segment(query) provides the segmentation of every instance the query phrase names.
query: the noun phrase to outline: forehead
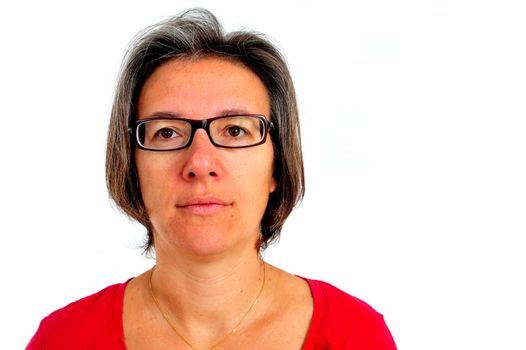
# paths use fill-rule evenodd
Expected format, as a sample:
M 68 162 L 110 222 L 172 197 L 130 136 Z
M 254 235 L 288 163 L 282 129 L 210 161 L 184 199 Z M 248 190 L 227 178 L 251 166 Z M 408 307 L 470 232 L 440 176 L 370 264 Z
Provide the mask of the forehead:
M 219 115 L 225 111 L 236 111 L 269 116 L 270 107 L 268 93 L 263 83 L 256 74 L 239 62 L 215 57 L 208 57 L 195 59 L 196 58 L 175 59 L 167 62 L 158 67 L 145 82 L 140 92 L 137 106 L 138 118 L 146 118 L 160 112 L 168 112 L 189 118 L 197 117 L 204 118 Z

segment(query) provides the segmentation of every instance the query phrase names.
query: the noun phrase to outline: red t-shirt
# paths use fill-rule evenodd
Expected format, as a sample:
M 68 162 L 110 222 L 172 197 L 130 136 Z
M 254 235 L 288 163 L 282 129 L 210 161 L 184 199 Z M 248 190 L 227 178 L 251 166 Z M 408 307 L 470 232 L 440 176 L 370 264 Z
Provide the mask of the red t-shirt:
M 74 302 L 52 313 L 43 319 L 37 331 L 25 350 L 40 350 L 44 349 L 61 350 L 88 350 L 101 349 L 126 350 L 124 339 L 122 316 L 124 292 L 127 282 L 110 286 L 97 293 Z M 366 303 L 324 282 L 306 279 L 310 286 L 314 302 L 314 309 L 310 327 L 302 350 L 396 350 L 395 344 L 382 316 Z

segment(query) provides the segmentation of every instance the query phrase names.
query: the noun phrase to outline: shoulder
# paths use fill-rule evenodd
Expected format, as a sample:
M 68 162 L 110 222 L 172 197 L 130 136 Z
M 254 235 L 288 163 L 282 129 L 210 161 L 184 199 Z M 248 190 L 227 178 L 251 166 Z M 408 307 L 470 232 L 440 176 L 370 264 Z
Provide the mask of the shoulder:
M 62 308 L 53 312 L 44 319 L 46 326 L 55 328 L 56 324 L 62 327 L 77 328 L 81 324 L 85 326 L 98 322 L 101 318 L 105 319 L 112 316 L 113 311 L 118 311 L 119 308 L 122 309 L 122 302 L 126 283 L 122 283 L 109 286 L 93 294 L 73 302 Z
M 40 326 L 27 349 L 35 349 L 51 348 L 56 349 L 67 349 L 74 348 L 78 349 L 99 348 L 100 344 L 108 344 L 108 336 L 112 335 L 115 339 L 122 335 L 122 309 L 124 293 L 127 282 L 109 286 L 93 294 L 71 303 L 64 307 L 53 312 L 42 320 Z
M 378 349 L 396 349 L 394 342 L 381 314 L 368 304 L 357 297 L 352 296 L 328 283 L 320 281 L 306 279 L 309 284 L 314 301 L 314 310 L 307 341 L 317 345 L 313 349 Z
M 69 320 L 78 318 L 78 316 L 96 315 L 100 311 L 106 311 L 108 307 L 115 306 L 114 302 L 124 295 L 123 294 L 126 283 L 122 283 L 109 286 L 91 295 L 85 297 L 73 302 L 62 308 L 55 311 L 46 318 L 54 322 L 64 320 Z
M 349 294 L 326 282 L 315 280 L 307 280 L 310 286 L 315 301 L 322 302 L 325 310 L 328 314 L 328 316 L 335 317 L 341 316 L 368 320 L 377 318 L 382 316 L 377 311 L 368 304 L 360 299 Z

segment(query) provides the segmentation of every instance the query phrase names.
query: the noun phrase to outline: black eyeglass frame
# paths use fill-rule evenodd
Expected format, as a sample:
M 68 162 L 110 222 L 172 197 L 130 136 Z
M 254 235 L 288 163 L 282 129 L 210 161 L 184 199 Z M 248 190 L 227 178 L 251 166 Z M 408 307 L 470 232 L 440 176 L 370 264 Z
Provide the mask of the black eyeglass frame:
M 149 151 L 162 152 L 180 150 L 188 147 L 192 144 L 195 133 L 199 129 L 204 129 L 210 141 L 214 146 L 222 148 L 238 149 L 252 147 L 265 143 L 267 138 L 267 134 L 274 130 L 274 126 L 273 122 L 267 120 L 264 115 L 254 114 L 236 114 L 232 115 L 227 115 L 198 120 L 175 117 L 167 115 L 162 115 L 150 118 L 135 120 L 133 127 L 127 130 L 133 135 L 134 142 L 137 148 Z M 220 119 L 231 118 L 233 117 L 249 117 L 258 119 L 263 122 L 264 129 L 262 139 L 260 142 L 254 144 L 243 146 L 226 146 L 215 143 L 210 133 L 209 127 L 211 122 Z M 154 149 L 143 146 L 139 140 L 139 128 L 142 124 L 154 120 L 178 120 L 188 122 L 191 127 L 190 137 L 185 145 L 176 148 L 164 149 Z

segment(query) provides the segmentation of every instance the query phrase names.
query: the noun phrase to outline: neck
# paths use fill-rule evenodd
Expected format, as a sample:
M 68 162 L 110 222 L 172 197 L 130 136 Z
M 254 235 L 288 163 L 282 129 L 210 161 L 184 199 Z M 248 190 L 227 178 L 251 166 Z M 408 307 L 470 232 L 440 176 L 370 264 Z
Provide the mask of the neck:
M 218 339 L 232 330 L 247 312 L 258 296 L 263 284 L 264 270 L 262 261 L 254 249 L 235 256 L 203 260 L 175 258 L 172 254 L 169 259 L 162 254 L 157 256 L 157 264 L 151 276 L 152 286 L 154 294 L 162 311 L 170 321 L 182 334 L 191 339 Z

